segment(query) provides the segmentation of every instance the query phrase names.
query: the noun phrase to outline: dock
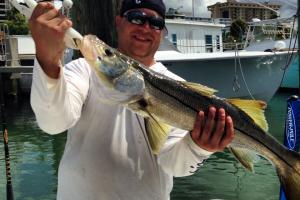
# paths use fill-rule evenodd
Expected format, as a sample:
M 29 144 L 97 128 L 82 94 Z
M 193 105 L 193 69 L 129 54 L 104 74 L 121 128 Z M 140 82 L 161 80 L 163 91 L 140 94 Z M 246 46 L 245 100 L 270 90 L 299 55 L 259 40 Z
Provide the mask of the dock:
M 1 75 L 3 73 L 32 73 L 33 71 L 33 66 L 0 66 L 0 71 Z

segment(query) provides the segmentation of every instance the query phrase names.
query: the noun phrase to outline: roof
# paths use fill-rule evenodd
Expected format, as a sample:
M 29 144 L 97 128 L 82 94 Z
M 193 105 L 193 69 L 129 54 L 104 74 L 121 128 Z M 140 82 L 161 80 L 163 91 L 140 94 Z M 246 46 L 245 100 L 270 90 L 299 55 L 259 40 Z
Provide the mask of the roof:
M 217 27 L 221 27 L 222 28 L 226 26 L 223 24 L 218 24 L 206 22 L 190 20 L 176 19 L 167 19 L 165 20 L 166 24 L 175 24 L 186 25 L 203 26 Z

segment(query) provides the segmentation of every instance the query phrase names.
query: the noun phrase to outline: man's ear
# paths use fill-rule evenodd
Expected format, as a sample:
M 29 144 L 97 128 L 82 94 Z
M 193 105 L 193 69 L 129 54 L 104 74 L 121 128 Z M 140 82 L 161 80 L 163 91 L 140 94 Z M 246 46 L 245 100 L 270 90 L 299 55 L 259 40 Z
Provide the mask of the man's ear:
M 117 30 L 120 25 L 122 18 L 120 15 L 117 15 L 115 18 L 115 22 Z

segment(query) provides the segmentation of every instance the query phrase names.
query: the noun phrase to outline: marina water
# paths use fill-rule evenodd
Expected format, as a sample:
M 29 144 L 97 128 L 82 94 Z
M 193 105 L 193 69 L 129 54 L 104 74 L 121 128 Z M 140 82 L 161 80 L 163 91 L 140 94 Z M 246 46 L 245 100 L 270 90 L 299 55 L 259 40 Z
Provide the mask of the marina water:
M 66 134 L 60 134 L 52 136 L 44 133 L 39 129 L 29 103 L 29 98 L 26 97 L 21 100 L 15 101 L 8 99 L 7 103 L 6 112 L 9 135 L 9 145 L 11 164 L 12 181 L 14 190 L 14 195 L 16 200 L 54 200 L 56 196 L 57 172 L 59 161 L 63 152 L 66 138 Z M 277 200 L 279 197 L 279 181 L 274 168 L 271 163 L 262 158 L 259 162 L 255 164 L 255 173 L 248 172 L 227 152 L 213 154 L 193 176 L 175 179 L 174 188 L 171 195 L 171 200 L 208 200 L 212 199 L 237 200 Z M 269 132 L 273 134 L 278 140 L 283 141 L 284 125 L 286 110 L 286 100 L 293 93 L 278 93 L 271 100 L 266 111 L 266 116 L 269 123 Z M 0 199 L 5 199 L 6 193 L 6 185 L 5 166 L 3 140 L 1 135 L 0 144 Z

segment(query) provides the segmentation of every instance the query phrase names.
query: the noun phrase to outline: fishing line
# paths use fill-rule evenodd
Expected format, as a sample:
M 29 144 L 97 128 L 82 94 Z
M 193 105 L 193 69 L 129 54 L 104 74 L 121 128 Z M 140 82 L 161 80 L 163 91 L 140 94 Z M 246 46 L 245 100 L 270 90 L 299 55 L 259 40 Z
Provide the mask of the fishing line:
M 291 45 L 292 47 L 293 32 L 295 25 L 296 16 L 294 16 L 293 23 L 293 25 L 291 29 L 290 39 L 289 43 L 288 52 L 288 57 L 285 67 L 284 66 L 283 70 L 286 70 L 291 62 L 294 52 L 296 44 L 297 39 L 298 37 L 298 33 L 296 34 L 294 43 L 291 54 L 290 53 Z
M 294 56 L 294 52 L 296 47 L 296 44 L 298 36 L 298 31 L 295 37 L 295 39 L 293 47 L 291 53 L 290 52 L 291 47 L 292 43 L 293 36 L 293 32 L 296 20 L 296 16 L 294 16 L 293 25 L 291 30 L 291 34 L 289 44 L 288 50 L 286 63 L 284 67 L 280 69 L 284 70 L 283 75 L 281 79 L 280 85 L 282 85 L 288 66 L 291 64 L 293 56 Z
M 10 169 L 10 160 L 8 142 L 8 132 L 6 124 L 5 111 L 4 91 L 4 82 L 2 79 L 2 75 L 0 72 L 0 109 L 2 125 L 3 129 L 2 128 L 4 147 L 5 157 L 6 175 L 6 179 L 7 181 L 6 186 L 6 190 L 7 200 L 12 200 L 14 199 L 12 183 L 12 179 Z

